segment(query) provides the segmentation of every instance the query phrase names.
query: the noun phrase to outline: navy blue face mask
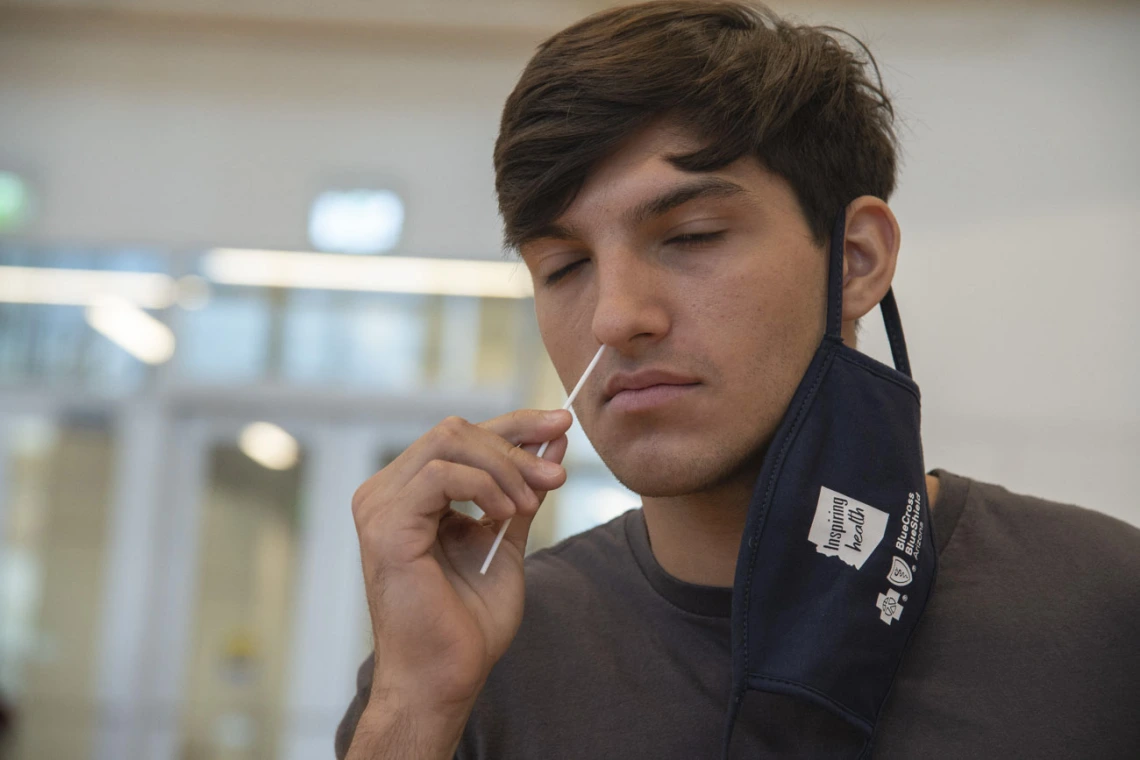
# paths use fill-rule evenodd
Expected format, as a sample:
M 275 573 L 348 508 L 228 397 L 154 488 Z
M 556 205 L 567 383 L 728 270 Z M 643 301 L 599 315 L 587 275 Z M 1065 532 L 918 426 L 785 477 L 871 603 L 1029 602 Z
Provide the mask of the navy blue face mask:
M 891 368 L 841 343 L 844 235 L 847 209 L 837 215 L 830 243 L 826 332 L 769 447 L 753 493 L 737 562 L 732 604 L 732 689 L 723 750 L 727 759 L 735 725 L 748 692 L 762 693 L 768 706 L 790 701 L 802 705 L 786 715 L 812 711 L 839 724 L 826 755 L 855 758 L 870 757 L 876 725 L 905 649 L 931 594 L 937 568 L 930 521 L 920 434 L 920 392 L 911 377 L 904 338 L 892 292 L 888 291 L 880 305 L 896 368 Z M 793 722 L 763 728 L 770 742 L 797 756 L 825 754 L 811 748 L 812 737 Z M 748 721 L 780 721 L 781 710 L 764 710 Z

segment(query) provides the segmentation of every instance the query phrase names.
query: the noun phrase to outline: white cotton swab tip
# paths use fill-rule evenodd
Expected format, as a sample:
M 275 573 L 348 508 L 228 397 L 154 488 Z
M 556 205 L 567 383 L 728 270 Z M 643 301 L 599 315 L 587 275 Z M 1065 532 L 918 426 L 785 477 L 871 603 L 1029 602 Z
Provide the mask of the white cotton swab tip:
M 562 407 L 563 411 L 570 409 L 575 399 L 599 361 L 605 349 L 605 345 L 601 345 L 597 352 L 570 393 Z M 507 518 L 501 526 L 481 568 L 479 573 L 485 575 L 491 561 L 495 555 L 504 537 L 512 518 Z M 550 442 L 546 441 L 541 445 L 536 455 L 541 459 L 544 455 Z

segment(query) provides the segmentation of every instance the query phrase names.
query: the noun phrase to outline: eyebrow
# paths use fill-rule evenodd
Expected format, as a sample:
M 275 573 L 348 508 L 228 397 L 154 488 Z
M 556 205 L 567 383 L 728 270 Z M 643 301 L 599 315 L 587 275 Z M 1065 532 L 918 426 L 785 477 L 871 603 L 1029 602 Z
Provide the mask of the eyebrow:
M 745 189 L 739 185 L 726 179 L 715 177 L 708 177 L 680 185 L 656 197 L 641 203 L 626 215 L 626 220 L 632 227 L 656 217 L 660 216 L 685 203 L 700 198 L 715 198 L 728 197 L 746 193 Z
M 700 198 L 722 198 L 748 193 L 743 187 L 726 179 L 715 177 L 707 177 L 676 186 L 661 194 L 642 202 L 628 212 L 624 217 L 627 224 L 636 226 L 650 219 L 660 216 L 685 203 Z M 539 228 L 520 242 L 520 246 L 525 243 L 540 239 L 575 240 L 583 237 L 576 226 L 552 222 Z

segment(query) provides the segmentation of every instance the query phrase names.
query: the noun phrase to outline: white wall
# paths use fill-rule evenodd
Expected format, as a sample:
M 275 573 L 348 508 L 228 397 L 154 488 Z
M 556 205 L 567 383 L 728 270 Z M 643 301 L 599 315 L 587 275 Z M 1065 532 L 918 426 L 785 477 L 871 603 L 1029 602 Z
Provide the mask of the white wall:
M 0 29 L 0 163 L 25 170 L 40 192 L 40 216 L 28 232 L 37 239 L 95 244 L 150 243 L 172 246 L 215 245 L 307 249 L 307 207 L 318 190 L 342 176 L 391 179 L 407 201 L 404 250 L 425 255 L 498 257 L 500 230 L 491 182 L 491 156 L 499 110 L 532 46 L 516 38 L 493 38 L 490 44 L 447 36 L 407 41 L 381 29 L 374 35 L 319 33 L 309 37 L 294 31 L 253 28 L 230 33 L 214 28 L 17 18 Z
M 1140 274 L 1140 104 L 1135 78 L 1140 71 L 1140 8 L 1055 8 L 994 12 L 948 10 L 902 15 L 899 11 L 812 17 L 833 20 L 864 36 L 878 56 L 903 121 L 904 167 L 894 205 L 903 228 L 903 250 L 895 282 L 917 379 L 923 388 L 926 462 L 1033 494 L 1090 506 L 1140 524 L 1140 502 L 1133 496 L 1132 473 L 1140 458 L 1140 306 L 1134 293 Z M 866 344 L 881 357 L 888 356 L 876 316 Z

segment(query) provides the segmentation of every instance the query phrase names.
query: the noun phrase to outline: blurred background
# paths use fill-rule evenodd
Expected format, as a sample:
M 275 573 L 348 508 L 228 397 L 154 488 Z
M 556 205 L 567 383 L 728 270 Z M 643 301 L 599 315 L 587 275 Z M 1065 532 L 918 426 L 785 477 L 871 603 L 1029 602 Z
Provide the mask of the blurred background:
M 483 419 L 520 406 L 557 407 L 564 396 L 537 337 L 526 270 L 502 255 L 490 160 L 501 106 L 538 41 L 606 3 L 595 0 L 375 0 L 0 0 L 0 694 L 10 721 L 0 757 L 189 760 L 332 757 L 333 731 L 353 691 L 353 672 L 371 645 L 349 504 L 356 487 L 444 415 Z M 789 2 L 775 10 L 850 30 L 872 46 L 900 114 L 905 163 L 894 204 L 904 231 L 896 288 L 924 401 L 927 464 L 1140 522 L 1133 478 L 1140 456 L 1140 316 L 1135 283 L 1140 279 L 1139 8 L 1121 3 Z M 636 506 L 577 433 L 570 447 L 568 485 L 548 501 L 533 530 L 532 551 Z M 864 350 L 887 359 L 878 317 L 865 320 Z

